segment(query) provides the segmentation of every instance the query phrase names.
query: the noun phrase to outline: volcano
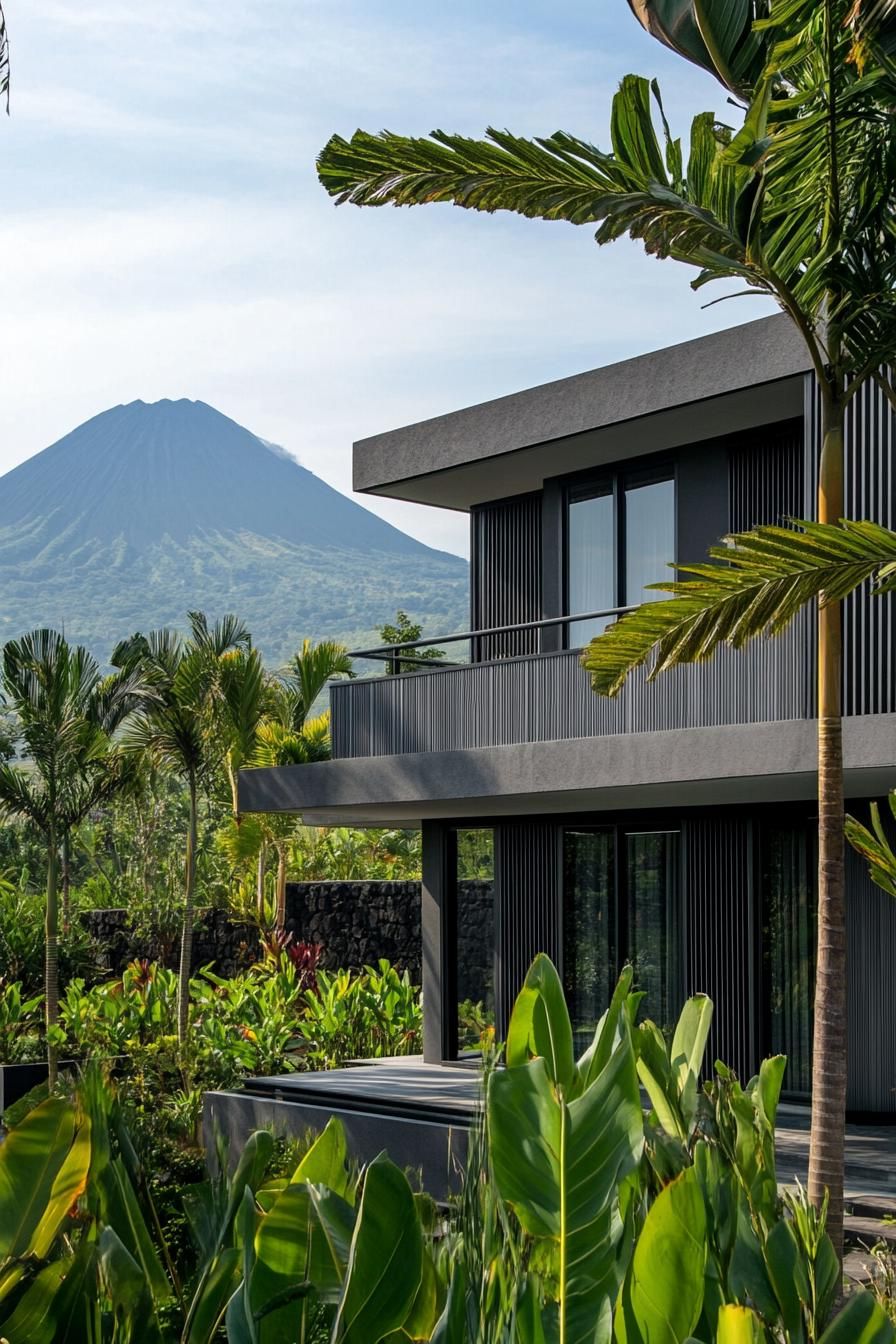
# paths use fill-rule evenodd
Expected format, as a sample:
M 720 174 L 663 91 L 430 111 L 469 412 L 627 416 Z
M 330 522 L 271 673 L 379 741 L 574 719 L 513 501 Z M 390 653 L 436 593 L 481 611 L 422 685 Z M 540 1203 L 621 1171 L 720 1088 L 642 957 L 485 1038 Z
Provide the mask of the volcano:
M 104 663 L 116 641 L 134 631 L 166 626 L 184 628 L 186 611 L 200 608 L 212 618 L 233 611 L 246 621 L 259 648 L 274 665 L 285 661 L 305 637 L 365 642 L 402 607 L 434 634 L 466 626 L 469 566 L 461 558 L 426 547 L 331 487 L 289 455 L 203 402 L 185 400 L 122 404 L 101 413 L 0 478 L 0 638 L 7 639 L 42 624 L 65 630 L 68 639 L 86 644 Z

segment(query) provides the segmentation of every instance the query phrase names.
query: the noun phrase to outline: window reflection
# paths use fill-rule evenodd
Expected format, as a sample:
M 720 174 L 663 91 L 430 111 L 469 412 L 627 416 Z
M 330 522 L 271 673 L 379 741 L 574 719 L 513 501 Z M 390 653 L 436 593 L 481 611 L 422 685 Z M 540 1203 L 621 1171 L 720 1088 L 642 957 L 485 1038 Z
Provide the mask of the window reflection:
M 456 830 L 456 927 L 457 931 L 456 986 L 458 1054 L 480 1049 L 482 1032 L 495 1025 L 495 985 L 494 981 L 495 931 L 494 831 L 485 827 Z
M 578 1054 L 591 1042 L 597 1022 L 607 1008 L 615 979 L 616 948 L 614 875 L 613 870 L 614 835 L 611 830 L 565 830 L 564 838 L 564 983 Z
M 674 483 L 671 479 L 629 486 L 625 491 L 625 605 L 632 605 L 650 600 L 660 600 L 668 595 L 644 591 L 646 585 L 673 577 L 668 564 L 675 558 Z
M 612 608 L 616 605 L 614 552 L 615 548 L 613 496 L 610 492 L 570 501 L 568 518 L 568 609 L 571 614 Z M 606 628 L 612 618 L 600 618 L 593 620 L 574 622 L 569 626 L 569 642 L 572 647 L 582 647 Z
M 664 1031 L 671 1032 L 677 1017 L 679 992 L 680 946 L 678 899 L 678 832 L 629 833 L 626 837 L 626 870 L 628 943 L 627 958 L 634 968 L 634 988 L 643 992 L 642 1017 L 651 1019 Z

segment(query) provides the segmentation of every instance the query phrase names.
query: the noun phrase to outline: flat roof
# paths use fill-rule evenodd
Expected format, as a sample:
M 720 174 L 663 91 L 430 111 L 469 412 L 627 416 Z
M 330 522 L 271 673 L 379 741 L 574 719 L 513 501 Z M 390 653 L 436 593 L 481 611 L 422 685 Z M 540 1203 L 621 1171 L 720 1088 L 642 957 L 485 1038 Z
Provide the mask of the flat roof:
M 812 367 L 802 339 L 787 316 L 779 314 L 357 441 L 353 448 L 354 490 L 464 510 L 478 502 L 541 487 L 546 477 L 789 418 L 803 413 L 804 376 Z

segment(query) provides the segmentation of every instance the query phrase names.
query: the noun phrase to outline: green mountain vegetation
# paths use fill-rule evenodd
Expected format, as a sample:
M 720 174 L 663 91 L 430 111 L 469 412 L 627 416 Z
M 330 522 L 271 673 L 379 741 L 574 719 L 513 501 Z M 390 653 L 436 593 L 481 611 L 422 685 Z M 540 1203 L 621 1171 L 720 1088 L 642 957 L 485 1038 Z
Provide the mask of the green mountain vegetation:
M 304 638 L 336 638 L 349 644 L 369 642 L 400 606 L 423 624 L 428 634 L 467 626 L 468 566 L 461 558 L 424 546 L 323 482 L 288 455 L 201 401 L 166 401 L 121 405 L 98 415 L 0 479 L 0 641 L 41 625 L 56 627 L 104 661 L 117 641 L 137 628 L 183 627 L 186 610 L 199 608 L 216 616 L 234 610 L 246 621 L 268 663 L 285 663 Z

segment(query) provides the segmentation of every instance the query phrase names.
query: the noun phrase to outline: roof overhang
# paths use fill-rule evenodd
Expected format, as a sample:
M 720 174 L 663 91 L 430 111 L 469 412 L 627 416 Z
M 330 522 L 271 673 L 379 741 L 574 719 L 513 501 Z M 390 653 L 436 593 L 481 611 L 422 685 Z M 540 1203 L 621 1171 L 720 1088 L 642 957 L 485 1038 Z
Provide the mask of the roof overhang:
M 481 502 L 541 488 L 546 478 L 800 416 L 804 410 L 805 376 L 812 368 L 803 342 L 787 316 L 777 315 L 362 440 L 354 445 L 354 490 L 462 510 Z
M 239 778 L 240 811 L 299 812 L 308 825 L 417 825 L 426 819 L 614 811 L 632 808 L 769 803 L 811 799 L 816 789 L 817 750 L 815 721 L 800 720 L 543 742 L 468 750 L 343 759 L 308 765 L 243 771 Z M 896 767 L 896 715 L 855 716 L 844 721 L 844 755 L 848 797 L 883 796 L 892 785 Z

